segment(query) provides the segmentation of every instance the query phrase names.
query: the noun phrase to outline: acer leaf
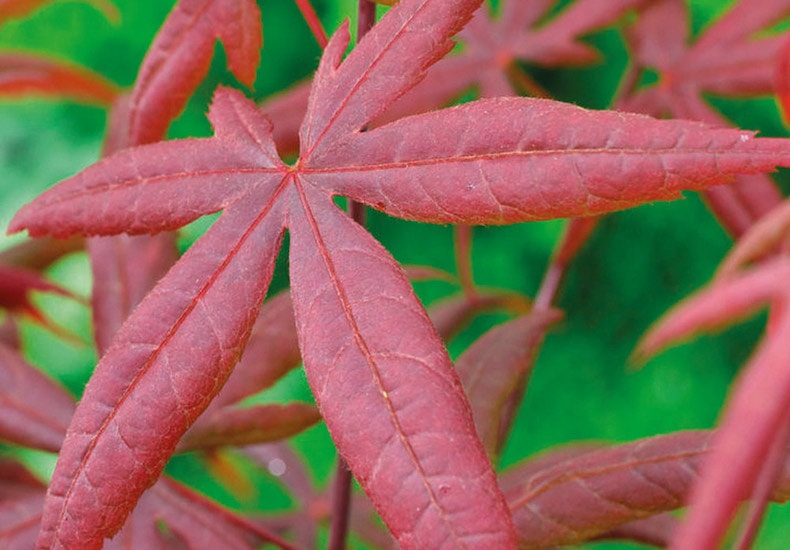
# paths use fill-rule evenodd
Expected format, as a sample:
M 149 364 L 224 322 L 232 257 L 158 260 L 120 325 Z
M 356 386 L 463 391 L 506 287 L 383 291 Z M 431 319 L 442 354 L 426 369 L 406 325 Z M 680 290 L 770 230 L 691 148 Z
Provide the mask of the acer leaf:
M 661 121 L 645 117 L 605 111 L 592 111 L 549 100 L 522 98 L 499 98 L 479 101 L 411 117 L 362 133 L 354 134 L 333 146 L 333 167 L 313 167 L 315 179 L 328 188 L 394 216 L 423 222 L 498 224 L 597 214 L 627 208 L 643 202 L 679 198 L 681 189 L 699 189 L 727 181 L 730 174 L 769 171 L 772 165 L 788 163 L 790 155 L 785 140 L 753 137 L 753 133 L 712 127 L 688 121 Z M 430 127 L 433 137 L 430 141 L 419 139 Z M 469 182 L 458 186 L 446 182 Z
M 76 542 L 86 548 L 100 546 L 103 539 L 118 530 L 140 494 L 154 482 L 180 437 L 217 392 L 238 359 L 269 281 L 282 229 L 275 211 L 263 221 L 260 216 L 268 197 L 259 195 L 229 208 L 208 233 L 183 256 L 192 260 L 176 265 L 131 316 L 96 369 L 73 420 L 50 486 L 39 545 L 46 546 Z M 235 237 L 236 244 L 228 251 L 219 243 L 227 243 L 228 231 L 241 222 L 249 231 Z M 161 435 L 154 440 L 149 436 L 153 425 Z M 252 279 L 243 276 L 247 271 L 260 274 Z M 159 321 L 150 323 L 152 313 Z M 95 503 L 88 510 L 85 501 Z M 220 304 L 232 307 L 226 311 Z M 200 369 L 191 367 L 200 362 Z
M 11 459 L 3 458 L 0 462 L 0 544 L 4 549 L 13 550 L 27 550 L 34 546 L 38 529 L 45 490 L 45 486 L 39 481 L 21 464 Z
M 95 546 L 118 529 L 141 492 L 153 482 L 181 436 L 217 392 L 240 355 L 265 293 L 283 228 L 289 228 L 291 282 L 298 338 L 310 386 L 338 449 L 402 547 L 430 547 L 445 543 L 514 547 L 516 539 L 490 463 L 476 435 L 469 406 L 444 347 L 400 268 L 379 244 L 335 206 L 331 196 L 341 194 L 399 217 L 441 223 L 502 223 L 601 213 L 679 196 L 682 189 L 697 189 L 729 180 L 734 174 L 761 172 L 790 162 L 789 142 L 685 121 L 659 121 L 640 115 L 589 111 L 556 102 L 523 98 L 484 100 L 442 111 L 411 117 L 361 133 L 363 128 L 420 79 L 429 65 L 452 47 L 450 39 L 479 4 L 470 0 L 401 0 L 341 63 L 349 38 L 345 25 L 329 42 L 317 72 L 301 133 L 299 160 L 287 167 L 276 154 L 270 122 L 239 93 L 220 88 L 209 112 L 216 136 L 124 149 L 51 189 L 18 213 L 10 227 L 37 235 L 149 233 L 173 229 L 208 213 L 224 210 L 219 220 L 171 270 L 128 319 L 100 363 L 77 410 L 51 484 L 39 545 L 45 547 L 79 540 Z
M 117 85 L 86 69 L 49 57 L 24 53 L 1 53 L 0 58 L 0 96 L 18 98 L 36 95 L 59 98 L 65 98 L 77 101 L 104 106 L 110 105 L 119 93 Z
M 0 439 L 18 444 L 48 451 L 57 452 L 61 445 L 66 427 L 74 409 L 74 399 L 64 390 L 28 364 L 15 352 L 0 344 Z
M 718 272 L 718 277 L 730 277 L 736 275 L 740 268 L 751 262 L 756 262 L 780 251 L 788 251 L 790 244 L 788 237 L 790 229 L 790 200 L 786 200 L 754 224 L 750 231 L 741 238 L 719 267 Z
M 469 296 L 461 294 L 451 296 L 432 305 L 429 310 L 429 315 L 437 331 L 446 342 L 454 337 L 480 314 L 497 311 L 502 311 L 514 314 L 523 314 L 529 311 L 531 305 L 528 299 L 516 294 L 497 292 L 482 292 L 473 296 Z
M 500 447 L 500 422 L 503 416 L 503 410 L 521 379 L 529 375 L 547 326 L 560 318 L 562 314 L 553 310 L 535 310 L 530 313 L 493 328 L 481 337 L 457 359 L 456 368 L 473 411 L 477 432 L 490 457 L 496 457 Z
M 305 368 L 318 404 L 339 449 L 400 544 L 407 547 L 461 545 L 472 539 L 498 547 L 513 544 L 502 524 L 507 514 L 494 508 L 503 504 L 490 489 L 494 476 L 476 438 L 467 405 L 460 397 L 460 387 L 444 348 L 404 276 L 390 256 L 357 225 L 324 202 L 331 199 L 301 185 L 290 209 L 292 293 Z M 383 309 L 396 299 L 407 307 Z M 397 334 L 382 329 L 388 326 L 402 327 Z M 368 275 L 363 280 L 352 275 L 360 270 Z M 355 411 L 365 411 L 365 420 L 361 423 Z M 396 507 L 390 498 L 395 492 L 400 496 Z M 315 288 L 326 289 L 316 295 Z
M 760 35 L 758 31 L 790 14 L 790 1 L 766 2 L 748 0 L 737 3 L 731 10 L 711 26 L 692 44 L 688 45 L 688 8 L 683 0 L 663 0 L 648 4 L 628 36 L 638 72 L 648 67 L 659 72 L 659 83 L 627 94 L 618 104 L 618 108 L 660 116 L 664 115 L 698 120 L 714 124 L 726 124 L 723 118 L 710 107 L 704 98 L 706 94 L 729 96 L 773 94 L 774 61 L 782 39 L 778 36 Z M 708 190 L 704 195 L 711 209 L 725 228 L 735 237 L 739 237 L 758 219 L 781 201 L 781 194 L 774 183 L 764 176 L 750 176 L 729 186 Z
M 141 66 L 131 98 L 130 109 L 130 142 L 136 144 L 150 143 L 163 139 L 170 123 L 183 109 L 192 93 L 208 72 L 216 40 L 223 42 L 230 70 L 244 85 L 253 86 L 260 57 L 262 38 L 260 10 L 255 0 L 179 0 L 152 44 Z
M 269 442 L 290 437 L 312 426 L 320 420 L 320 416 L 314 406 L 304 403 L 290 403 L 283 405 L 274 404 L 268 405 L 260 405 L 247 408 L 226 407 L 201 421 L 198 428 L 187 433 L 179 445 L 179 451 L 185 451 L 230 445 L 246 445 Z
M 682 507 L 702 461 L 711 449 L 710 432 L 682 432 L 650 438 L 605 449 L 588 452 L 566 460 L 560 460 L 537 472 L 526 463 L 526 471 L 517 484 L 519 466 L 508 472 L 506 494 L 520 537 L 519 546 L 526 549 L 578 543 L 639 519 Z M 772 497 L 783 502 L 788 496 L 780 486 Z M 786 479 L 788 467 L 785 462 L 782 478 Z M 696 546 L 702 548 L 715 546 Z
M 652 354 L 670 342 L 689 337 L 695 333 L 722 327 L 769 303 L 774 309 L 774 316 L 767 334 L 735 388 L 720 423 L 721 428 L 714 441 L 716 450 L 704 464 L 700 481 L 691 496 L 691 510 L 688 522 L 681 527 L 674 542 L 677 548 L 713 547 L 724 535 L 738 505 L 752 493 L 776 434 L 781 433 L 788 414 L 787 405 L 790 393 L 790 379 L 788 375 L 786 343 L 790 337 L 790 321 L 787 315 L 787 281 L 790 274 L 790 262 L 785 258 L 775 258 L 737 278 L 721 280 L 681 305 L 647 334 L 637 351 L 643 355 Z
M 425 0 L 418 2 L 400 3 L 365 36 L 340 66 L 341 57 L 349 42 L 348 25 L 344 24 L 332 38 L 327 46 L 315 75 L 305 118 L 300 130 L 300 152 L 303 160 L 310 159 L 313 166 L 321 157 L 321 153 L 337 140 L 361 129 L 422 78 L 427 68 L 448 52 L 454 46 L 449 38 L 460 29 L 479 5 L 479 0 L 454 1 L 450 4 Z M 404 68 L 403 57 L 408 56 L 409 62 Z M 451 15 L 449 5 L 455 7 Z
M 247 345 L 239 362 L 236 366 L 231 377 L 211 404 L 211 408 L 237 403 L 243 399 L 271 386 L 278 380 L 301 363 L 291 299 L 289 292 L 282 292 L 265 302 L 254 325 Z
M 11 19 L 24 17 L 38 9 L 42 6 L 52 2 L 52 0 L 0 0 L 0 26 Z M 113 3 L 108 0 L 81 0 L 91 5 L 101 12 L 112 22 L 118 22 L 120 18 L 118 10 Z
M 103 547 L 107 550 L 120 550 L 130 548 L 144 548 L 154 550 L 167 550 L 174 547 L 172 537 L 187 548 L 207 547 L 240 550 L 253 550 L 260 547 L 260 541 L 272 542 L 279 548 L 292 549 L 291 546 L 272 533 L 226 510 L 195 492 L 169 478 L 164 478 L 144 494 L 129 521 L 121 532 Z M 164 537 L 159 522 L 167 527 L 170 537 Z

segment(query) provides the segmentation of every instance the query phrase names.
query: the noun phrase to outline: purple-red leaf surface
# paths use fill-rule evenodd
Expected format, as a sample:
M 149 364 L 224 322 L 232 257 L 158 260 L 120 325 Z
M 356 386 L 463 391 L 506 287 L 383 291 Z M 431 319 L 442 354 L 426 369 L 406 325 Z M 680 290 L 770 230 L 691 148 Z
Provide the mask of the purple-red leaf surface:
M 45 490 L 45 486 L 38 480 L 21 464 L 11 459 L 0 459 L 0 547 L 9 550 L 28 550 L 34 546 L 39 526 Z
M 743 0 L 737 3 L 725 15 L 704 31 L 694 43 L 688 45 L 688 8 L 684 0 L 661 0 L 647 5 L 628 36 L 637 73 L 649 67 L 659 73 L 658 84 L 627 93 L 618 104 L 618 108 L 660 116 L 668 116 L 698 120 L 712 124 L 726 124 L 725 120 L 710 106 L 705 97 L 710 94 L 737 97 L 748 95 L 771 95 L 774 90 L 775 60 L 784 37 L 761 32 L 790 14 L 790 1 Z M 781 194 L 774 183 L 765 176 L 740 177 L 733 185 L 707 190 L 704 196 L 722 224 L 733 236 L 738 237 L 781 200 Z
M 232 375 L 222 390 L 212 402 L 210 409 L 235 403 L 271 386 L 285 374 L 299 365 L 301 361 L 291 300 L 289 292 L 282 292 L 265 302 L 253 327 L 250 338 L 239 363 L 235 367 Z
M 630 9 L 643 4 L 646 0 L 590 0 L 578 1 L 557 16 L 545 21 L 546 15 L 554 2 L 514 0 L 500 2 L 500 16 L 493 17 L 486 3 L 477 10 L 472 20 L 457 36 L 463 47 L 461 54 L 446 57 L 431 67 L 424 79 L 389 108 L 376 122 L 390 121 L 406 115 L 432 110 L 446 105 L 472 87 L 477 86 L 482 97 L 492 97 L 518 94 L 510 80 L 517 60 L 548 66 L 584 63 L 596 59 L 596 51 L 578 40 L 583 35 L 610 24 Z M 298 145 L 297 130 L 306 109 L 311 83 L 305 82 L 262 103 L 262 109 L 275 123 L 275 140 L 283 153 L 295 152 Z
M 502 484 L 519 533 L 519 548 L 534 549 L 579 543 L 640 519 L 682 507 L 703 460 L 711 451 L 711 432 L 696 432 L 682 432 L 650 438 L 609 448 L 584 452 L 574 457 L 557 460 L 536 471 L 529 461 L 504 473 Z M 788 499 L 787 487 L 788 465 L 785 461 L 779 485 L 773 490 L 772 499 L 782 502 Z M 713 548 L 717 546 L 700 544 L 689 548 Z
M 134 312 L 114 340 L 89 383 L 71 425 L 50 486 L 39 543 L 43 548 L 78 544 L 85 548 L 100 547 L 102 540 L 117 531 L 143 491 L 155 481 L 183 433 L 217 393 L 239 357 L 268 285 L 282 230 L 282 217 L 268 205 L 272 198 L 260 193 L 234 205 L 184 257 L 190 260 L 177 264 Z M 240 235 L 233 227 L 242 222 L 247 228 Z M 151 430 L 157 430 L 158 438 L 151 438 Z
M 602 213 L 656 200 L 678 198 L 682 189 L 699 189 L 730 180 L 734 174 L 762 172 L 790 163 L 790 144 L 785 140 L 755 138 L 752 133 L 680 121 L 659 121 L 640 115 L 589 111 L 552 101 L 521 98 L 486 100 L 406 119 L 364 132 L 366 125 L 418 82 L 429 66 L 452 47 L 451 39 L 480 3 L 474 0 L 401 0 L 342 62 L 349 36 L 345 26 L 331 40 L 320 63 L 300 133 L 301 157 L 290 167 L 278 158 L 269 121 L 238 92 L 219 89 L 210 111 L 215 137 L 153 144 L 120 151 L 52 189 L 17 214 L 10 227 L 37 235 L 152 233 L 173 229 L 211 212 L 223 210 L 222 216 L 170 271 L 127 320 L 99 364 L 76 413 L 50 487 L 39 545 L 46 548 L 79 542 L 89 548 L 117 531 L 142 491 L 153 483 L 180 437 L 217 392 L 240 355 L 266 291 L 283 230 L 289 228 L 291 283 L 299 343 L 311 389 L 341 454 L 402 546 L 476 545 L 503 548 L 515 546 L 514 530 L 487 456 L 477 436 L 468 403 L 442 343 L 398 264 L 374 239 L 335 206 L 331 197 L 339 193 L 399 217 L 439 223 L 502 223 Z
M 500 446 L 500 422 L 509 399 L 515 391 L 520 379 L 528 375 L 533 365 L 535 357 L 548 325 L 558 320 L 562 315 L 557 311 L 539 309 L 493 328 L 479 339 L 457 359 L 456 368 L 473 411 L 477 432 L 490 457 L 496 456 Z
M 188 431 L 179 445 L 179 451 L 183 451 L 233 445 L 240 446 L 269 442 L 290 437 L 316 424 L 321 418 L 315 406 L 305 403 L 296 402 L 284 404 L 267 404 L 248 407 L 225 407 L 209 416 L 204 422 L 201 418 L 199 429 Z
M 262 44 L 262 36 L 260 10 L 255 0 L 180 0 L 160 30 L 143 62 L 132 94 L 130 108 L 130 142 L 135 144 L 150 143 L 164 138 L 170 123 L 183 109 L 194 90 L 207 74 L 217 39 L 223 43 L 230 71 L 245 85 L 252 86 L 255 80 Z
M 647 117 L 607 111 L 592 111 L 550 100 L 522 98 L 499 98 L 479 101 L 426 114 L 412 116 L 369 131 L 351 135 L 331 146 L 333 167 L 308 165 L 312 178 L 332 190 L 397 217 L 432 223 L 500 224 L 597 214 L 633 207 L 648 201 L 678 199 L 682 189 L 700 189 L 729 181 L 737 173 L 771 172 L 772 166 L 790 161 L 788 142 L 780 139 L 755 138 L 753 133 L 676 120 L 661 121 Z M 431 140 L 420 139 L 430 130 Z
M 512 545 L 504 503 L 497 493 L 493 472 L 476 437 L 471 415 L 444 347 L 412 291 L 409 282 L 390 255 L 359 226 L 330 205 L 330 198 L 308 186 L 297 186 L 290 217 L 292 293 L 306 372 L 322 413 L 341 453 L 381 514 L 384 521 L 405 548 L 459 547 L 475 541 L 498 548 Z
M 14 351 L 0 344 L 0 439 L 21 445 L 56 452 L 60 449 L 64 433 L 74 410 L 74 400 L 68 393 L 26 362 Z

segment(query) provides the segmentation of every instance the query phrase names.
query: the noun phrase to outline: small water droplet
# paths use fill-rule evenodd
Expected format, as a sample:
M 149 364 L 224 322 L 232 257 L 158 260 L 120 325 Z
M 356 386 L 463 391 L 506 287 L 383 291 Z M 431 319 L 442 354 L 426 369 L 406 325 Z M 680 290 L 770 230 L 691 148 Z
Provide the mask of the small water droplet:
M 286 472 L 287 468 L 286 464 L 283 460 L 278 458 L 274 458 L 268 462 L 267 467 L 271 475 L 278 477 L 282 476 Z

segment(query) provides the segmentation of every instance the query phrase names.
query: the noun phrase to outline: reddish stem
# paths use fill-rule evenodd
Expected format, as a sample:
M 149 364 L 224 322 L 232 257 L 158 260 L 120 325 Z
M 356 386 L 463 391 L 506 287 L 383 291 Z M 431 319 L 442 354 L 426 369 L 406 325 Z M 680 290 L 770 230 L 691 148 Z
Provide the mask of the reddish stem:
M 351 498 L 351 472 L 342 457 L 338 456 L 338 464 L 336 470 L 336 475 L 332 493 L 332 508 L 333 512 L 331 517 L 330 534 L 330 538 L 328 546 L 328 550 L 344 550 L 346 547 L 346 541 L 349 525 Z
M 357 41 L 358 43 L 373 26 L 376 20 L 376 4 L 368 0 L 359 0 L 358 5 L 357 36 Z
M 509 65 L 507 70 L 508 76 L 517 89 L 522 93 L 537 98 L 551 98 L 551 94 L 514 62 Z
M 338 462 L 332 498 L 332 512 L 330 530 L 329 550 L 342 550 L 346 548 L 346 540 L 349 526 L 351 499 L 351 485 L 352 475 L 344 459 L 338 455 Z M 375 5 L 367 0 L 359 0 L 358 9 L 357 44 L 375 23 Z M 348 201 L 348 211 L 351 217 L 358 223 L 364 226 L 366 221 L 366 212 L 365 205 L 354 201 Z
M 588 239 L 600 218 L 596 217 L 588 217 L 586 218 L 575 218 L 569 221 L 565 228 L 558 247 L 554 251 L 551 261 L 542 281 L 533 304 L 534 308 L 548 308 L 552 306 L 571 262 L 583 245 Z
M 461 287 L 465 295 L 472 300 L 478 297 L 473 278 L 471 257 L 472 237 L 472 227 L 465 225 L 458 225 L 454 227 L 454 238 L 456 267 Z
M 571 262 L 583 245 L 588 239 L 600 218 L 595 216 L 587 218 L 574 218 L 568 222 L 556 248 L 533 303 L 533 309 L 551 309 Z M 506 442 L 524 396 L 529 379 L 529 375 L 525 374 L 519 380 L 516 387 L 511 394 L 506 405 L 500 422 L 497 449 L 501 450 Z M 537 358 L 538 346 L 535 346 L 533 361 Z
M 304 18 L 320 47 L 324 49 L 328 43 L 328 36 L 321 22 L 311 4 L 310 0 L 295 0 Z

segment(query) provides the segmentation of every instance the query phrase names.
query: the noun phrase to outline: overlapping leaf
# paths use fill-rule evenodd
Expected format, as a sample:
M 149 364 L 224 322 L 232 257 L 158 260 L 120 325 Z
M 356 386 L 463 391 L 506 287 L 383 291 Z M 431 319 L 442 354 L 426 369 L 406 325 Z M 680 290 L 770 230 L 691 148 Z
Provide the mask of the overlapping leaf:
M 716 282 L 709 288 L 677 307 L 645 337 L 639 348 L 641 354 L 652 354 L 669 343 L 692 336 L 696 333 L 721 328 L 766 306 L 771 306 L 771 321 L 768 332 L 736 385 L 720 423 L 721 429 L 714 440 L 715 450 L 704 465 L 701 478 L 691 497 L 692 510 L 688 521 L 679 532 L 676 542 L 678 548 L 714 547 L 722 539 L 739 504 L 755 490 L 761 470 L 774 445 L 776 434 L 782 433 L 790 410 L 790 370 L 788 366 L 787 342 L 790 337 L 790 318 L 788 314 L 788 282 L 790 275 L 790 260 L 782 255 L 766 261 L 758 267 L 739 276 L 730 276 Z
M 21 445 L 54 452 L 59 450 L 67 425 L 75 406 L 73 398 L 62 388 L 31 367 L 13 350 L 0 344 L 0 439 Z
M 252 87 L 259 62 L 262 37 L 260 11 L 255 0 L 180 0 L 153 42 L 140 70 L 131 99 L 129 143 L 136 144 L 154 142 L 163 138 L 171 121 L 181 112 L 194 90 L 207 73 L 217 39 L 224 44 L 229 68 L 242 83 Z
M 117 86 L 101 76 L 86 69 L 49 57 L 25 53 L 1 53 L 0 58 L 0 96 L 17 97 L 33 95 L 72 99 L 78 101 L 105 106 L 110 105 L 118 94 Z
M 711 451 L 711 432 L 678 432 L 608 448 L 583 452 L 576 456 L 554 458 L 550 452 L 539 469 L 527 461 L 503 474 L 501 481 L 519 533 L 520 548 L 538 549 L 558 545 L 576 544 L 604 534 L 637 520 L 682 507 L 704 459 Z M 783 502 L 790 498 L 787 488 L 789 468 L 785 460 L 779 483 L 770 495 L 774 501 Z M 689 548 L 714 548 L 714 545 L 689 546 Z
M 137 507 L 120 533 L 101 547 L 107 550 L 121 550 L 131 548 L 144 548 L 148 550 L 169 550 L 182 547 L 201 547 L 208 544 L 215 548 L 246 550 L 258 548 L 261 541 L 270 542 L 280 548 L 291 549 L 289 545 L 267 530 L 224 509 L 191 490 L 170 479 L 164 478 L 142 496 Z M 5 550 L 27 550 L 34 546 L 40 522 L 46 488 L 18 463 L 4 460 L 0 464 L 0 479 L 3 483 L 0 489 L 0 543 Z
M 488 332 L 465 351 L 457 360 L 456 367 L 473 411 L 477 431 L 490 457 L 496 457 L 501 447 L 500 423 L 505 416 L 503 412 L 509 400 L 517 389 L 520 381 L 529 375 L 547 326 L 561 317 L 558 311 L 539 309 L 498 326 Z
M 790 2 L 783 0 L 769 2 L 746 0 L 736 3 L 732 9 L 709 28 L 693 44 L 688 44 L 688 9 L 684 0 L 662 0 L 648 5 L 628 35 L 637 73 L 649 67 L 659 73 L 659 84 L 632 91 L 620 101 L 618 108 L 661 116 L 695 119 L 713 124 L 726 124 L 725 120 L 703 99 L 706 94 L 740 97 L 747 95 L 769 95 L 773 93 L 775 59 L 783 38 L 776 35 L 763 36 L 760 32 L 790 14 Z M 740 177 L 733 185 L 707 191 L 705 196 L 711 208 L 725 228 L 736 237 L 744 233 L 754 222 L 780 202 L 782 196 L 773 182 L 765 176 Z
M 216 547 L 253 549 L 259 540 L 270 540 L 283 547 L 287 546 L 271 533 L 237 515 L 228 512 L 194 492 L 164 477 L 149 491 L 144 494 L 122 531 L 103 548 L 173 548 L 173 541 L 164 536 L 158 524 L 165 522 L 172 537 L 191 546 L 210 543 Z M 24 361 L 13 351 L 0 345 L 0 438 L 17 444 L 55 452 L 59 449 L 75 406 L 74 399 L 60 387 Z M 46 488 L 17 464 L 0 461 L 0 540 L 3 548 L 31 548 L 39 528 Z M 282 425 L 290 426 L 294 420 L 271 417 L 260 419 L 271 424 L 272 431 L 283 431 Z M 269 376 L 274 379 L 281 370 L 278 365 L 259 364 L 260 370 L 270 372 Z M 210 424 L 221 431 L 229 431 L 220 418 Z M 230 439 L 215 438 L 209 445 L 230 444 Z M 226 401 L 232 406 L 239 397 L 230 395 Z M 258 441 L 254 433 L 245 435 L 247 440 Z M 251 348 L 265 346 L 267 342 L 263 339 Z M 191 447 L 200 449 L 206 447 L 195 441 Z M 240 430 L 235 430 L 236 437 L 244 437 Z M 275 439 L 270 433 L 268 439 Z
M 790 252 L 790 200 L 785 200 L 778 206 L 756 222 L 749 232 L 744 235 L 737 245 L 725 259 L 720 266 L 718 271 L 719 277 L 726 277 L 736 275 L 741 267 L 745 267 L 748 263 L 760 261 L 774 254 Z
M 33 12 L 43 6 L 51 2 L 53 0 L 0 0 L 0 25 L 11 19 L 23 17 Z M 108 17 L 112 21 L 117 21 L 119 18 L 118 11 L 114 4 L 108 0 L 82 0 L 85 2 L 94 6 Z
M 630 9 L 643 4 L 645 0 L 586 0 L 574 3 L 558 15 L 545 22 L 546 14 L 555 2 L 549 1 L 532 2 L 520 0 L 501 1 L 499 17 L 492 17 L 487 4 L 479 9 L 469 24 L 458 35 L 463 47 L 461 54 L 448 56 L 434 65 L 424 79 L 376 120 L 375 124 L 438 108 L 448 104 L 470 88 L 477 86 L 482 97 L 494 97 L 504 95 L 517 95 L 522 92 L 524 75 L 513 67 L 517 60 L 549 66 L 584 63 L 596 59 L 597 52 L 579 40 L 581 36 L 610 24 Z M 305 82 L 264 102 L 261 107 L 275 123 L 275 139 L 283 154 L 295 151 L 298 146 L 297 131 L 306 108 L 311 82 Z M 515 87 L 511 81 L 514 73 L 521 75 L 522 82 Z
M 291 280 L 299 343 L 311 388 L 339 449 L 399 542 L 407 548 L 472 543 L 504 548 L 515 545 L 510 520 L 457 377 L 442 344 L 399 266 L 379 244 L 335 207 L 331 195 L 342 194 L 396 216 L 432 222 L 503 223 L 608 212 L 654 200 L 678 198 L 682 189 L 702 188 L 729 180 L 734 174 L 761 172 L 790 161 L 787 141 L 754 138 L 752 133 L 611 112 L 593 112 L 551 101 L 516 98 L 481 101 L 435 113 L 415 116 L 366 132 L 359 131 L 417 82 L 428 66 L 451 48 L 450 38 L 472 14 L 476 1 L 402 0 L 341 63 L 349 39 L 345 27 L 329 42 L 318 71 L 301 131 L 301 156 L 294 166 L 285 166 L 276 155 L 270 123 L 238 93 L 220 89 L 210 112 L 216 137 L 150 145 L 121 151 L 52 189 L 16 215 L 11 230 L 27 229 L 34 235 L 149 233 L 175 228 L 204 214 L 224 210 L 219 220 L 186 254 L 132 314 L 101 361 L 77 411 L 50 488 L 40 544 L 45 547 L 77 541 L 95 544 L 118 529 L 141 492 L 154 481 L 180 436 L 215 395 L 241 352 L 263 298 L 284 226 L 291 230 Z
M 45 486 L 22 465 L 12 459 L 0 459 L 0 545 L 10 550 L 25 550 L 34 547 L 40 520 L 40 514 L 43 503 L 45 491 Z
M 76 340 L 77 337 L 45 316 L 29 297 L 33 291 L 46 292 L 74 299 L 79 298 L 69 291 L 47 280 L 36 272 L 21 268 L 5 266 L 0 263 L 0 308 L 5 309 L 7 313 L 14 317 L 23 316 L 33 320 L 57 335 L 67 339 Z

